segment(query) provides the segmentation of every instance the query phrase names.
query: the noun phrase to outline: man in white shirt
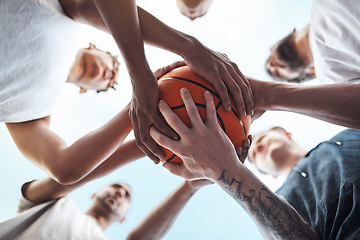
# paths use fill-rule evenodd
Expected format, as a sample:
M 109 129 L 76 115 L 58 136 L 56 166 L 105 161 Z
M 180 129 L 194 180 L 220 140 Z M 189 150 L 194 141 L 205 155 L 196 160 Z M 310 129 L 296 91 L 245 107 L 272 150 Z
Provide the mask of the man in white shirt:
M 342 1 L 334 0 L 330 1 L 314 0 L 312 6 L 311 23 L 299 31 L 294 30 L 287 36 L 274 45 L 271 49 L 271 54 L 266 63 L 266 67 L 271 75 L 286 81 L 298 82 L 316 77 L 322 82 L 327 83 L 360 83 L 360 77 L 360 12 L 357 1 Z
M 46 178 L 25 183 L 22 188 L 22 196 L 20 200 L 17 216 L 0 224 L 0 239 L 26 239 L 48 240 L 65 239 L 70 240 L 74 239 L 95 240 L 108 239 L 103 231 L 114 223 L 118 222 L 122 223 L 125 219 L 132 201 L 132 191 L 129 185 L 123 182 L 115 182 L 104 187 L 90 198 L 94 201 L 85 214 L 81 212 L 74 202 L 66 196 L 70 192 L 88 181 L 89 179 L 82 180 L 80 184 L 66 185 L 61 185 L 50 178 Z M 185 181 L 181 184 L 152 210 L 128 235 L 126 239 L 161 239 L 170 229 L 180 212 L 193 195 L 202 187 L 212 183 L 210 180 L 198 180 L 193 182 Z

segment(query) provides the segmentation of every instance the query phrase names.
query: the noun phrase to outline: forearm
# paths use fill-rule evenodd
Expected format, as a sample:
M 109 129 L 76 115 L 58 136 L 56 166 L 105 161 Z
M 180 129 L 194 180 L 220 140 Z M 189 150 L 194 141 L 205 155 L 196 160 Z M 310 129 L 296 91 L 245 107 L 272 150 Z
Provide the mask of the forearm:
M 360 129 L 360 99 L 360 84 L 336 84 L 312 86 L 286 84 L 270 82 L 251 81 L 258 90 L 256 88 L 254 93 L 255 103 L 255 108 L 258 107 L 263 110 L 283 110 L 302 114 L 329 122 L 347 127 Z
M 117 2 L 118 6 L 114 6 L 114 12 L 116 9 L 116 14 L 110 13 L 117 18 L 108 19 L 108 21 L 104 21 L 103 17 L 105 12 L 101 13 L 101 9 L 95 1 L 89 0 L 79 0 L 75 1 L 69 0 L 59 0 L 62 6 L 67 15 L 75 20 L 95 27 L 101 30 L 111 34 L 118 39 L 124 36 L 128 36 L 128 32 L 122 32 L 128 30 L 130 34 L 134 32 L 134 29 L 128 29 L 132 26 L 128 25 L 126 30 L 118 28 L 111 30 L 107 24 L 113 22 L 117 24 L 121 23 L 126 24 L 129 22 L 138 22 L 140 27 L 142 38 L 145 43 L 167 50 L 179 55 L 183 56 L 193 52 L 198 47 L 202 46 L 195 38 L 174 29 L 168 26 L 140 7 L 137 7 L 138 20 L 135 19 L 135 14 L 134 7 L 132 4 L 130 11 L 126 12 L 122 5 Z M 123 52 L 124 56 L 136 54 L 132 51 Z M 126 14 L 132 14 L 132 20 L 126 18 Z M 106 7 L 108 3 L 103 2 L 100 7 Z M 144 56 L 142 52 L 140 56 Z M 139 27 L 135 25 L 136 29 Z
M 61 172 L 58 174 L 64 177 L 62 183 L 69 184 L 76 182 L 91 172 L 105 160 L 111 156 L 114 152 L 123 142 L 126 137 L 132 129 L 131 121 L 128 114 L 129 106 L 128 106 L 102 127 L 84 136 L 69 146 L 59 151 L 56 157 L 56 161 L 50 160 L 51 156 L 48 156 L 46 163 L 49 169 L 53 169 L 55 171 L 59 170 Z
M 236 166 L 233 166 L 229 169 L 225 169 L 219 172 L 219 176 L 215 181 L 229 194 L 236 200 L 253 219 L 264 236 L 269 239 L 318 239 L 318 235 L 303 219 L 291 205 L 268 189 L 268 188 L 241 163 L 237 163 Z
M 129 105 L 102 127 L 99 129 L 81 138 L 69 147 L 59 136 L 49 129 L 50 118 L 48 117 L 27 122 L 7 124 L 8 129 L 19 150 L 23 153 L 24 156 L 44 170 L 52 178 L 62 184 L 71 184 L 81 179 L 92 171 L 115 151 L 121 144 L 132 128 L 131 121 L 129 117 Z
M 138 240 L 142 239 L 155 240 L 163 238 L 166 233 L 168 232 L 175 221 L 180 212 L 196 191 L 190 187 L 189 183 L 185 181 L 175 190 L 169 195 L 152 210 L 129 234 L 127 238 L 129 240 L 134 239 Z
M 131 140 L 124 143 L 107 159 L 93 171 L 81 180 L 73 184 L 67 185 L 63 185 L 48 177 L 43 179 L 32 182 L 28 187 L 25 194 L 26 198 L 33 202 L 42 202 L 62 197 L 81 186 L 95 179 L 99 178 L 108 174 L 120 167 L 124 165 L 140 158 L 144 156 L 142 152 L 136 145 L 135 140 Z
M 195 51 L 197 47 L 203 47 L 199 41 L 195 38 L 191 36 L 177 30 L 165 24 L 143 9 L 138 6 L 138 12 L 141 29 L 143 37 L 145 43 L 158 47 L 162 49 L 170 51 L 183 57 Z

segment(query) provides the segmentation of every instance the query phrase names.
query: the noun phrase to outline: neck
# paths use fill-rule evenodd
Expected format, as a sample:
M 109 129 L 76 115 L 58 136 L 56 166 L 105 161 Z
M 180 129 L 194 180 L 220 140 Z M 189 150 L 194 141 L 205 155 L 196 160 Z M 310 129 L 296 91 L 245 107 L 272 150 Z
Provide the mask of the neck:
M 86 215 L 93 217 L 97 222 L 101 228 L 103 230 L 107 229 L 113 222 L 102 215 L 94 211 L 91 210 L 93 209 L 89 209 L 86 213 Z
M 294 142 L 295 146 L 292 151 L 288 160 L 287 161 L 288 164 L 287 165 L 284 169 L 281 174 L 288 176 L 292 170 L 297 164 L 307 153 L 307 151 L 303 149 L 296 144 Z
M 295 46 L 300 56 L 304 61 L 306 65 L 309 65 L 313 63 L 313 59 L 312 52 L 310 48 L 309 39 L 309 32 L 310 24 L 308 24 L 308 25 L 298 32 L 296 32 L 294 40 Z
M 66 82 L 71 83 L 77 83 L 77 79 L 81 76 L 81 72 L 82 70 L 79 66 L 74 64 L 70 71 L 67 79 Z
M 83 73 L 84 70 L 82 65 L 81 58 L 82 56 L 81 51 L 79 51 L 71 68 L 69 72 L 69 74 L 66 82 L 73 83 L 77 83 L 78 79 L 80 78 Z

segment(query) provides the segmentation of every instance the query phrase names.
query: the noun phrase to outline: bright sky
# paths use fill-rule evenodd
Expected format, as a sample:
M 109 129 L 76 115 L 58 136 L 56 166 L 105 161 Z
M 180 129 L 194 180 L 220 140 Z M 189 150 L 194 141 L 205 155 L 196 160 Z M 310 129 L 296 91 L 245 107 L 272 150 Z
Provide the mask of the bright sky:
M 138 4 L 164 22 L 174 28 L 194 36 L 211 49 L 225 53 L 237 64 L 244 75 L 267 81 L 271 80 L 264 70 L 264 62 L 269 53 L 269 48 L 278 40 L 290 32 L 295 27 L 299 30 L 310 21 L 311 1 L 261 0 L 248 1 L 242 0 L 215 0 L 209 10 L 208 14 L 201 18 L 191 21 L 179 13 L 174 0 L 157 0 L 153 1 L 139 0 Z M 256 227 L 242 208 L 218 186 L 212 185 L 201 189 L 191 200 L 180 215 L 165 239 L 228 239 L 262 239 Z M 183 180 L 172 175 L 159 165 L 155 165 L 147 157 L 115 171 L 102 179 L 96 180 L 69 195 L 84 212 L 90 204 L 90 196 L 103 185 L 119 180 L 124 180 L 132 186 L 134 193 L 134 201 L 127 218 L 123 224 L 115 224 L 105 232 L 110 239 L 125 239 L 126 235 L 152 207 L 173 190 Z M 101 126 L 122 109 L 131 99 L 131 86 L 127 71 L 120 56 L 121 63 L 118 90 L 100 94 L 90 93 L 80 95 L 77 88 L 66 84 L 52 116 L 51 128 L 65 140 L 69 145 L 89 132 Z M 37 178 L 43 178 L 45 174 L 23 157 L 16 147 L 7 131 L 5 125 L 0 124 L 0 157 L 1 161 L 0 174 L 0 191 L 3 197 L 0 202 L 0 221 L 13 217 L 16 212 L 21 186 L 24 182 Z M 299 115 L 283 112 L 269 112 L 251 125 L 251 133 L 255 133 L 275 125 L 285 127 L 304 148 L 309 149 L 340 131 L 341 127 Z M 85 26 L 78 47 L 87 47 L 87 42 L 92 41 L 98 48 L 120 54 L 111 37 Z M 154 71 L 158 68 L 181 59 L 177 55 L 152 47 L 146 47 L 146 53 L 150 66 Z M 280 185 L 282 180 L 275 181 L 271 178 L 260 174 L 252 166 L 248 165 L 270 188 L 275 190 Z M 317 84 L 314 80 L 311 84 Z

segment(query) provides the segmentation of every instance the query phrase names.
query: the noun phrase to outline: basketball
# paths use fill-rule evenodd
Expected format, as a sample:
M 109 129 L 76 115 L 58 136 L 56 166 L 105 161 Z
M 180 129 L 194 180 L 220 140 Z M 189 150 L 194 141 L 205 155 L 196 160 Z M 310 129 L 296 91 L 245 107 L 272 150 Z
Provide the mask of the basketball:
M 184 66 L 172 70 L 160 78 L 158 82 L 159 87 L 160 99 L 164 100 L 179 117 L 188 127 L 192 126 L 180 94 L 180 89 L 185 87 L 189 90 L 196 105 L 199 111 L 201 118 L 205 123 L 206 117 L 206 105 L 204 97 L 204 91 L 207 90 L 212 94 L 215 104 L 218 122 L 220 126 L 227 135 L 235 147 L 241 146 L 242 142 L 247 138 L 251 121 L 251 116 L 240 117 L 237 113 L 233 99 L 231 99 L 232 108 L 230 112 L 226 112 L 223 107 L 221 100 L 215 89 L 211 84 L 201 77 L 192 72 L 189 67 Z M 182 164 L 182 160 L 168 149 L 162 148 L 166 156 L 161 162 L 171 162 L 179 164 Z

